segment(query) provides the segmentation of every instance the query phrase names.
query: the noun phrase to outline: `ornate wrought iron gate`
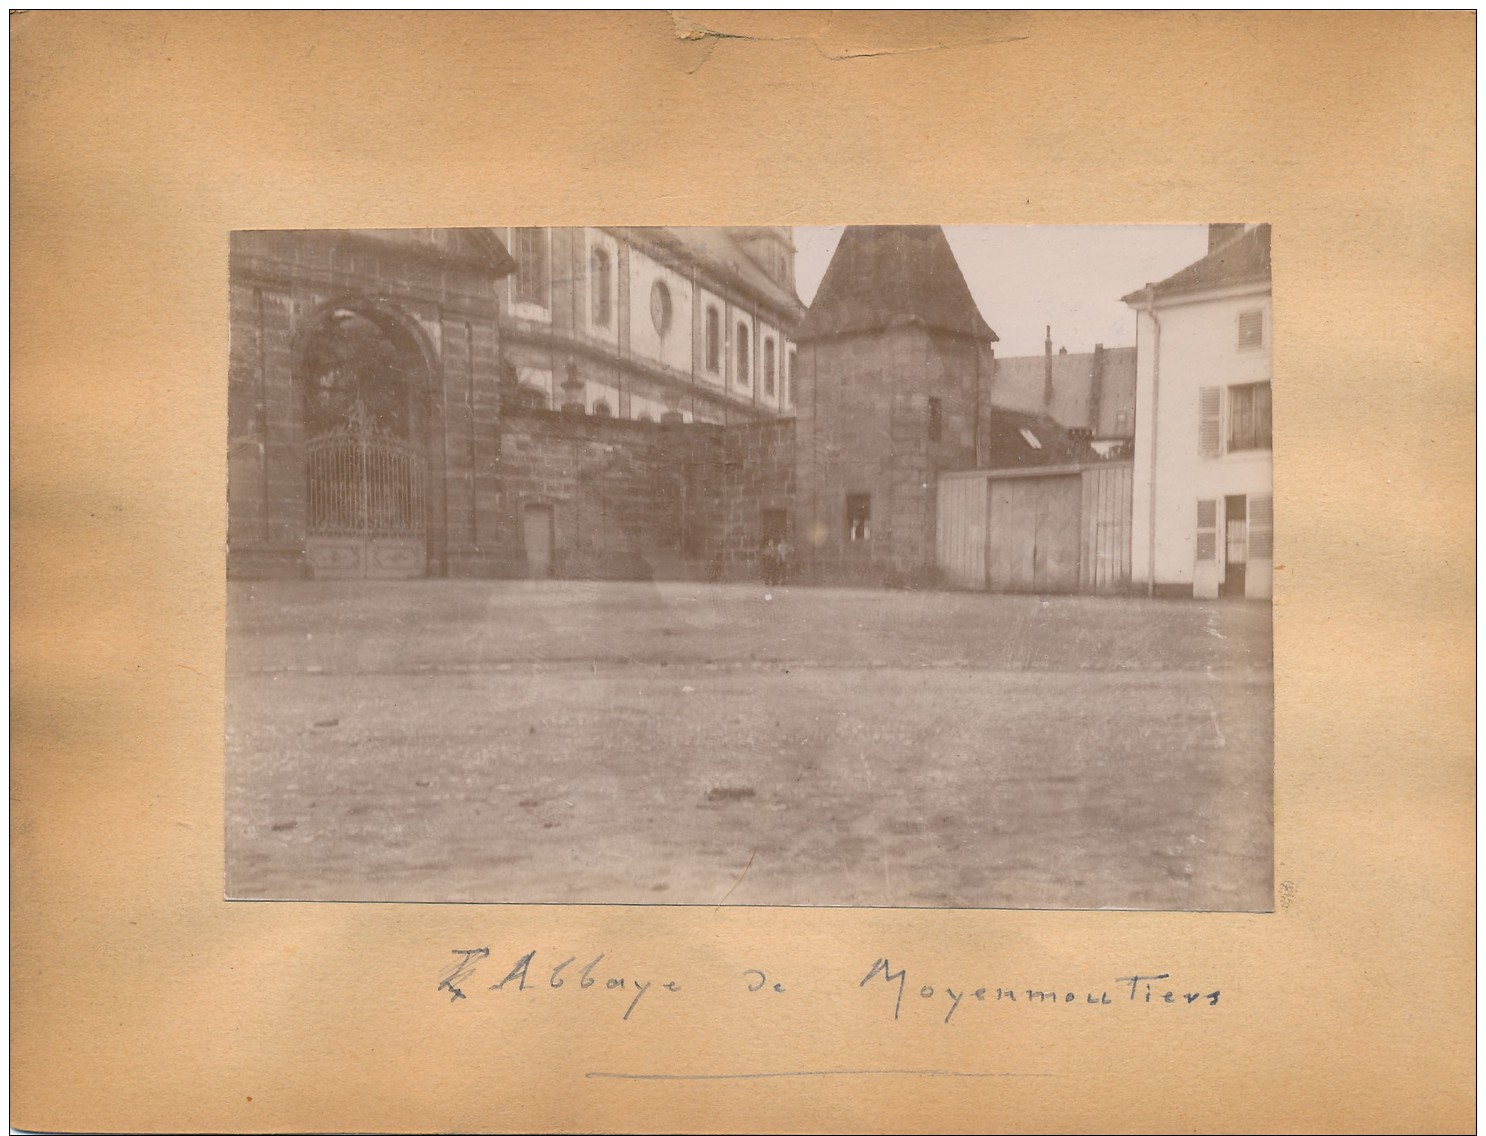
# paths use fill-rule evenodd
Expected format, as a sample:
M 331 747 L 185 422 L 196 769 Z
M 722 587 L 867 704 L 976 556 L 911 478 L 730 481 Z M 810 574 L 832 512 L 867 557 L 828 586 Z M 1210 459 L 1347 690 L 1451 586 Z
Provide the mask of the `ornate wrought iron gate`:
M 315 578 L 405 578 L 424 575 L 426 565 L 425 508 L 422 452 L 410 443 L 376 429 L 363 403 L 358 401 L 342 426 L 308 442 L 307 553 Z

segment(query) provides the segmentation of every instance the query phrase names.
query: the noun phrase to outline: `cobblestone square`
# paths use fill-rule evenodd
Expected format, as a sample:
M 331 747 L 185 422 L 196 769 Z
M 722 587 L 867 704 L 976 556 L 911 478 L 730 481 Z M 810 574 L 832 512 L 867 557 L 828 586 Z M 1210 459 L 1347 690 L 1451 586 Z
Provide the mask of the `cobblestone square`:
M 345 583 L 241 582 L 230 584 L 227 760 L 228 894 L 241 898 L 658 904 L 1266 910 L 1271 907 L 1272 704 L 1270 606 L 1262 604 L 675 583 L 418 581 Z

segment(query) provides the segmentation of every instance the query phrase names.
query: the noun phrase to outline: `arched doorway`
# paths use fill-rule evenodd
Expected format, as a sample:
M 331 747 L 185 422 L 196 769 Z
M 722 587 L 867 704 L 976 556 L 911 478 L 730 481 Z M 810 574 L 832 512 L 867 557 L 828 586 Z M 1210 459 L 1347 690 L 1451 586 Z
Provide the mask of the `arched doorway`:
M 427 364 L 415 336 L 394 317 L 374 305 L 342 304 L 324 310 L 303 339 L 298 366 L 306 432 L 306 555 L 315 578 L 406 578 L 424 575 L 427 563 L 424 432 Z

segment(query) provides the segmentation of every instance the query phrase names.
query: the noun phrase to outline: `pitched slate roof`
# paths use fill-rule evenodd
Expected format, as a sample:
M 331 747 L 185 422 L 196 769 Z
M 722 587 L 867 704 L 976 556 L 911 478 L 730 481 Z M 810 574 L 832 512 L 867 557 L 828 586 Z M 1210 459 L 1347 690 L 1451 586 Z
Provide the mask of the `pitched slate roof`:
M 1030 413 L 1046 413 L 1066 428 L 1089 428 L 1095 437 L 1132 436 L 1136 381 L 1136 349 L 1128 346 L 1103 349 L 1101 388 L 1098 404 L 1098 421 L 1094 420 L 1093 380 L 1096 357 L 1093 352 L 1053 354 L 1053 399 L 1050 406 L 1045 403 L 1046 356 L 1036 355 L 995 358 L 991 400 L 995 407 Z
M 798 341 L 880 330 L 892 326 L 913 324 L 993 342 L 999 339 L 980 314 L 942 228 L 938 226 L 850 226 L 844 232 L 813 301 L 795 336 Z
M 1095 458 L 1087 443 L 1071 435 L 1047 415 L 1026 413 L 993 407 L 988 418 L 985 454 L 980 469 L 1009 469 L 1074 464 Z
M 1263 224 L 1249 229 L 1214 249 L 1206 256 L 1162 281 L 1152 284 L 1122 297 L 1123 302 L 1130 304 L 1170 295 L 1193 292 L 1229 285 L 1266 281 L 1271 278 L 1271 225 Z

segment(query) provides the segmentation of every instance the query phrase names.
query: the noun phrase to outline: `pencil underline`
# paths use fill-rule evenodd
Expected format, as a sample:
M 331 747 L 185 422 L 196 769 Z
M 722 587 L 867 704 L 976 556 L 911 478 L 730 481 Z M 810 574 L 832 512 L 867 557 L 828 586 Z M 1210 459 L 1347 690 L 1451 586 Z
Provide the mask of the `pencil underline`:
M 1043 1078 L 1056 1076 L 1051 1073 L 1023 1072 L 985 1072 L 926 1069 L 850 1069 L 846 1070 L 803 1070 L 725 1073 L 635 1073 L 596 1071 L 586 1073 L 585 1078 L 594 1078 L 645 1081 L 693 1081 L 738 1080 L 794 1077 L 885 1076 L 965 1077 L 972 1078 L 1025 1077 Z

